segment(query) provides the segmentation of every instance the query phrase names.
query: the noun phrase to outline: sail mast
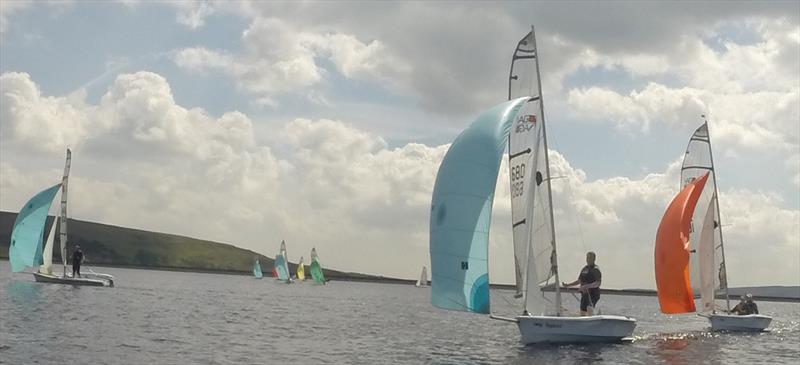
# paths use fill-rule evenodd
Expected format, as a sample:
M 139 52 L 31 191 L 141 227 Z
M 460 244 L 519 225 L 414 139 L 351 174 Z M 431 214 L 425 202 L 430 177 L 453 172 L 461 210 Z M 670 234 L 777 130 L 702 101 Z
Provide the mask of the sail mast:
M 543 103 L 543 99 L 539 66 L 539 56 L 536 42 L 534 26 L 532 24 L 531 32 L 533 40 L 533 45 L 536 57 L 535 56 L 537 79 L 539 92 L 542 129 L 544 148 L 545 165 L 547 176 L 549 208 L 550 212 L 552 254 L 551 261 L 551 267 L 553 271 L 555 283 L 556 301 L 557 315 L 560 316 L 562 309 L 561 301 L 560 284 L 558 272 L 558 264 L 556 246 L 552 193 L 552 189 L 550 185 L 550 171 L 545 118 Z
M 61 202 L 60 229 L 59 241 L 61 248 L 61 253 L 63 269 L 63 276 L 66 276 L 67 272 L 67 208 L 68 178 L 71 162 L 71 151 L 68 147 L 66 154 L 66 159 L 63 177 L 62 176 L 61 195 Z
M 711 168 L 713 172 L 714 192 L 713 198 L 715 204 L 717 225 L 719 225 L 720 233 L 719 235 L 720 239 L 720 247 L 722 259 L 722 267 L 723 275 L 725 279 L 725 283 L 719 283 L 724 285 L 727 310 L 730 310 L 730 301 L 727 280 L 727 266 L 725 258 L 723 234 L 722 233 L 722 228 L 721 215 L 719 205 L 719 197 L 716 179 L 716 172 L 714 167 L 713 152 L 710 135 L 710 131 L 708 131 L 708 143 Z M 708 129 L 708 123 L 705 115 L 702 115 L 707 131 Z

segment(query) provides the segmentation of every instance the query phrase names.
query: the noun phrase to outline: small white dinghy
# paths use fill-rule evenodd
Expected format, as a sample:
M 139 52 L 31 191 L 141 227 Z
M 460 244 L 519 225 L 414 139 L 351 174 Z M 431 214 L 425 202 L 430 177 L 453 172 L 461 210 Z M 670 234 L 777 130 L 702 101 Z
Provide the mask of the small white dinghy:
M 45 190 L 32 197 L 19 212 L 12 231 L 12 241 L 9 254 L 12 268 L 12 272 L 20 272 L 26 267 L 38 267 L 38 271 L 33 273 L 36 282 L 72 285 L 95 286 L 114 286 L 114 276 L 94 272 L 84 273 L 78 278 L 73 278 L 67 270 L 67 194 L 68 178 L 71 161 L 71 151 L 67 149 L 65 168 L 61 183 Z M 58 190 L 61 190 L 61 213 L 52 224 L 43 250 L 41 244 L 46 222 L 47 214 Z M 54 275 L 52 265 L 52 257 L 57 223 L 60 227 L 59 238 L 63 270 L 62 276 Z
M 521 341 L 526 344 L 545 343 L 605 343 L 618 342 L 632 334 L 636 326 L 636 320 L 630 317 L 615 315 L 596 315 L 592 316 L 575 317 L 535 316 L 520 316 L 516 317 L 521 336 Z
M 484 112 L 452 142 L 439 168 L 433 193 L 430 222 L 430 246 L 432 282 L 431 301 L 434 306 L 445 309 L 490 314 L 488 263 L 488 244 L 495 187 L 503 152 L 508 142 L 514 261 L 517 298 L 524 298 L 522 305 L 523 315 L 510 318 L 493 315 L 489 318 L 517 323 L 523 344 L 553 343 L 617 342 L 632 336 L 637 320 L 626 316 L 604 315 L 581 317 L 563 317 L 560 288 L 556 285 L 554 302 L 545 297 L 541 287 L 551 280 L 559 283 L 548 152 L 535 37 L 532 29 L 519 43 L 514 53 L 509 78 L 509 100 Z
M 713 331 L 732 331 L 755 332 L 764 331 L 770 324 L 772 320 L 772 317 L 758 314 L 744 315 L 714 313 L 708 316 Z
M 762 331 L 771 323 L 772 317 L 756 314 L 745 315 L 729 314 L 731 310 L 728 288 L 725 254 L 719 204 L 719 197 L 708 123 L 703 114 L 703 124 L 696 129 L 689 141 L 684 157 L 681 170 L 682 191 L 676 196 L 668 207 L 660 224 L 656 239 L 655 264 L 658 293 L 662 312 L 671 314 L 695 312 L 709 319 L 712 331 Z M 726 297 L 726 305 L 722 311 L 716 304 L 716 297 L 722 294 Z M 701 308 L 695 308 L 694 294 L 699 289 Z

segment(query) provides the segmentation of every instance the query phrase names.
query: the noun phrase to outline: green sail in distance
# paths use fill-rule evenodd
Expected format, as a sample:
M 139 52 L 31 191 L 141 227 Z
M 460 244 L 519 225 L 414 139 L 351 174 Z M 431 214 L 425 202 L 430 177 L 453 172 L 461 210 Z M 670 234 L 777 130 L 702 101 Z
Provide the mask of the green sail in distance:
M 310 268 L 311 276 L 316 284 L 323 284 L 326 282 L 321 265 L 319 262 L 317 254 L 315 248 L 312 248 L 311 257 L 312 263 L 311 261 Z
M 21 209 L 15 221 L 12 232 L 11 239 L 11 244 L 9 250 L 9 256 L 12 272 L 18 272 L 22 271 L 27 267 L 31 267 L 38 266 L 43 264 L 43 249 L 42 244 L 47 216 L 52 202 L 61 185 L 61 183 L 40 192 L 30 199 Z

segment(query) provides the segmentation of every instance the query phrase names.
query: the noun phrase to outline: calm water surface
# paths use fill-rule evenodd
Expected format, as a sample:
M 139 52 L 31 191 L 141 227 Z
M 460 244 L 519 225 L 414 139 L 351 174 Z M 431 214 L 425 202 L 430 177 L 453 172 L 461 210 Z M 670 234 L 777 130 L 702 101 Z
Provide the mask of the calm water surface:
M 262 364 L 297 363 L 322 364 L 527 364 L 540 363 L 723 364 L 796 363 L 800 355 L 800 303 L 758 303 L 762 312 L 775 316 L 769 332 L 754 334 L 721 334 L 709 332 L 707 321 L 694 315 L 667 316 L 659 313 L 656 298 L 604 295 L 601 302 L 606 313 L 626 313 L 639 319 L 633 343 L 603 345 L 521 346 L 517 326 L 480 315 L 439 310 L 429 305 L 429 288 L 419 289 L 409 285 L 333 282 L 324 287 L 306 283 L 287 285 L 269 279 L 257 280 L 243 276 L 102 268 L 117 277 L 117 288 L 76 287 L 35 283 L 31 274 L 10 274 L 8 261 L 0 261 L 0 364 Z M 508 291 L 493 292 L 493 311 L 508 315 L 519 312 Z M 577 308 L 578 302 L 567 294 L 564 304 Z

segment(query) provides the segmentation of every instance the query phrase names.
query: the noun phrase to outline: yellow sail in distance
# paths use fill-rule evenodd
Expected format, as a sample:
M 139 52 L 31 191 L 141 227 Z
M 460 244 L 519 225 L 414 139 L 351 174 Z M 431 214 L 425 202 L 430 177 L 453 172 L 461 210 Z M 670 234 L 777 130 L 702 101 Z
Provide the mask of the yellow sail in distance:
M 305 280 L 305 272 L 304 268 L 303 259 L 302 256 L 297 266 L 296 275 L 296 276 L 298 280 Z

